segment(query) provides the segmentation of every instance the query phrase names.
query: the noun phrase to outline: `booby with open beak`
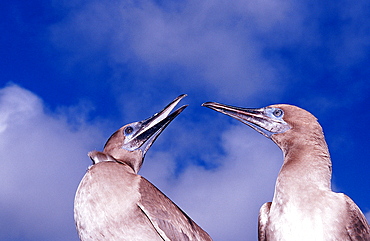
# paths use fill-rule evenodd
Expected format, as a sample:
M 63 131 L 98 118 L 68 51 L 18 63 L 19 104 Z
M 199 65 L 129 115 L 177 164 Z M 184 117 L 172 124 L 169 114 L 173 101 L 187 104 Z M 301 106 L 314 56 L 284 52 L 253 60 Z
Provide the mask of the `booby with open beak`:
M 144 178 L 137 174 L 142 164 L 146 153 L 155 140 L 171 121 L 187 107 L 183 106 L 170 114 L 172 110 L 185 95 L 180 95 L 160 112 L 143 121 L 132 123 L 124 126 L 118 130 L 108 139 L 102 152 L 95 151 L 88 153 L 93 163 L 81 181 L 75 196 L 74 207 L 74 216 L 79 236 L 82 241 L 91 240 L 107 240 L 111 241 L 118 240 L 136 241 L 141 240 L 164 240 L 168 241 L 172 240 L 211 240 L 210 236 L 204 231 L 189 217 L 157 188 Z
M 273 105 L 257 109 L 252 109 L 230 106 L 213 102 L 206 102 L 204 106 L 230 116 L 244 123 L 276 143 L 282 150 L 284 157 L 284 162 L 277 178 L 273 201 L 266 203 L 261 207 L 259 215 L 258 232 L 259 240 L 281 240 L 288 241 L 307 240 L 326 241 L 330 240 L 351 241 L 357 240 L 370 241 L 370 230 L 369 225 L 363 214 L 358 207 L 349 197 L 342 193 L 336 193 L 331 190 L 331 181 L 332 165 L 328 149 L 321 126 L 313 115 L 307 111 L 295 106 L 285 104 Z

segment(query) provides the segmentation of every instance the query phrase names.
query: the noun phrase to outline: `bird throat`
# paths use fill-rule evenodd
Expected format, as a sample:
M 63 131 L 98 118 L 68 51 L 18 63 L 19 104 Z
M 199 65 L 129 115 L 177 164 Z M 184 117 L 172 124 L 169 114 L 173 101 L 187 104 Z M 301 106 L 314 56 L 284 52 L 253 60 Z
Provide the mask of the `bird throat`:
M 284 152 L 285 157 L 284 162 L 277 179 L 275 192 L 280 192 L 281 194 L 290 193 L 315 192 L 315 190 L 331 190 L 331 162 L 329 152 L 326 143 L 310 142 L 302 142 L 294 145 Z

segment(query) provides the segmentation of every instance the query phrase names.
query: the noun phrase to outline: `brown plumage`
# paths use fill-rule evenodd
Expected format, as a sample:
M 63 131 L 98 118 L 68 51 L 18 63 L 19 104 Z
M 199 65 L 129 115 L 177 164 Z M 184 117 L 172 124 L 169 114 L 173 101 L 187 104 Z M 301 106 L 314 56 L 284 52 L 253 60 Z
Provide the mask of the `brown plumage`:
M 162 240 L 176 240 L 180 241 L 187 240 L 211 240 L 210 236 L 204 231 L 167 197 L 151 183 L 137 173 L 142 165 L 145 154 L 158 136 L 164 129 L 186 106 L 182 107 L 170 114 L 172 110 L 185 95 L 181 95 L 159 113 L 146 120 L 125 125 L 113 134 L 108 140 L 102 152 L 95 151 L 88 153 L 94 164 L 89 169 L 83 178 L 76 193 L 74 207 L 74 215 L 79 236 L 81 240 L 118 240 L 136 241 Z
M 343 241 L 348 240 L 370 240 L 370 230 L 369 225 L 363 214 L 354 202 L 347 195 L 340 193 L 336 193 L 331 190 L 331 162 L 329 153 L 322 129 L 316 118 L 310 113 L 298 107 L 284 104 L 274 105 L 258 109 L 251 109 L 235 107 L 212 102 L 208 102 L 203 105 L 237 119 L 246 124 L 273 141 L 281 148 L 284 156 L 284 162 L 277 179 L 273 201 L 266 203 L 261 207 L 259 215 L 259 240 L 287 240 L 339 240 Z

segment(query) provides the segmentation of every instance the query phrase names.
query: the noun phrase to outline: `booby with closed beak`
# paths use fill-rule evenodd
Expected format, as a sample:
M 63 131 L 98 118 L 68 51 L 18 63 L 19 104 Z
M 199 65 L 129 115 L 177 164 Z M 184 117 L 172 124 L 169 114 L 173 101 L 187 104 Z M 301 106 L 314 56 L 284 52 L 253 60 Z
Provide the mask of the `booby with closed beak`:
M 230 116 L 249 126 L 274 142 L 281 148 L 284 156 L 284 161 L 277 178 L 273 200 L 265 204 L 261 207 L 259 215 L 258 232 L 259 240 L 273 241 L 278 240 L 290 241 L 305 240 L 309 241 L 316 240 L 325 241 L 370 240 L 370 230 L 369 225 L 363 214 L 358 207 L 349 197 L 342 193 L 336 193 L 331 190 L 331 182 L 332 166 L 328 148 L 324 136 L 322 128 L 315 117 L 307 111 L 295 106 L 284 104 L 273 105 L 257 109 L 241 108 L 207 101 L 204 106 Z
M 88 153 L 93 163 L 81 181 L 75 196 L 74 207 L 74 216 L 79 237 L 82 241 L 91 240 L 107 240 L 111 241 L 118 240 L 136 241 L 143 240 L 154 241 L 193 240 L 206 241 L 211 240 L 210 236 L 158 189 L 143 177 L 137 174 L 142 164 L 146 153 L 155 140 L 171 121 L 187 107 L 183 106 L 170 114 L 172 110 L 185 95 L 180 95 L 160 112 L 143 121 L 131 123 L 120 128 L 108 139 L 102 152 L 94 151 Z

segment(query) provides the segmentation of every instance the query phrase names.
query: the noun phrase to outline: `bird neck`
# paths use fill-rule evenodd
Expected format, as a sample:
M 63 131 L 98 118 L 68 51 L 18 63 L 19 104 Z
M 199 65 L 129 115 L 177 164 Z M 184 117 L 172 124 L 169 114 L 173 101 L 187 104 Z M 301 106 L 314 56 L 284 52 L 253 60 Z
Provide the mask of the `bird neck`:
M 126 159 L 117 159 L 116 161 L 120 163 L 125 164 L 131 167 L 134 173 L 137 174 L 141 167 L 142 162 L 136 161 L 138 160 L 133 160 L 129 158 L 124 158 Z
M 126 164 L 131 167 L 134 171 L 136 174 L 139 171 L 142 165 L 143 161 L 143 156 L 141 150 L 138 149 L 133 151 L 128 151 L 124 149 L 120 148 L 116 148 L 109 151 L 109 154 L 118 162 Z
M 318 135 L 312 135 L 307 138 L 307 135 L 301 135 L 297 137 L 283 149 L 284 155 L 284 162 L 279 174 L 276 184 L 276 192 L 284 193 L 301 192 L 303 189 L 306 192 L 317 192 L 318 189 L 323 190 L 331 190 L 331 162 L 328 148 L 322 133 Z

